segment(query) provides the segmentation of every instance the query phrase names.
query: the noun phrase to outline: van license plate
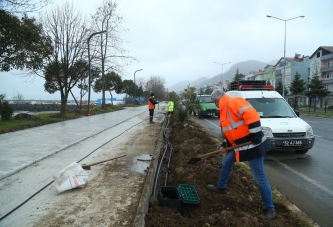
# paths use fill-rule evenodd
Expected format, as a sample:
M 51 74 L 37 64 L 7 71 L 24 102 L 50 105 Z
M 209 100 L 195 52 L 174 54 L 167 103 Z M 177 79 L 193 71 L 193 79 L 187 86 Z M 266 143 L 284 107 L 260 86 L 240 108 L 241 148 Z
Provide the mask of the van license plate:
M 302 146 L 302 141 L 283 141 L 283 146 Z

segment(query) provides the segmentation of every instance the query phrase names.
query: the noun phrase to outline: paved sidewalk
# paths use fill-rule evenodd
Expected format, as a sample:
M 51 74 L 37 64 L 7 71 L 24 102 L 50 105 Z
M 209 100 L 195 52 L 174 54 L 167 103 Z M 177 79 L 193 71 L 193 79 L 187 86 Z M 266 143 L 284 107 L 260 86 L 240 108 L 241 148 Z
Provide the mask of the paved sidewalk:
M 136 226 L 142 226 L 148 207 L 154 175 L 158 161 L 146 162 L 138 161 L 138 158 L 147 159 L 158 156 L 159 151 L 163 144 L 158 142 L 162 137 L 163 123 L 165 119 L 165 104 L 157 106 L 154 116 L 155 124 L 149 124 L 149 113 L 146 106 L 128 108 L 124 110 L 62 122 L 0 135 L 1 148 L 0 153 L 0 190 L 3 195 L 0 200 L 0 226 L 35 226 L 66 225 L 72 221 L 80 225 L 104 222 L 118 227 L 121 220 L 126 220 Z M 85 163 L 91 163 L 126 154 L 126 156 L 115 160 L 94 166 L 87 172 L 89 176 L 89 183 L 83 189 L 71 190 L 58 194 L 54 184 L 52 183 L 53 175 L 74 161 L 80 164 Z M 78 212 L 75 207 L 86 207 Z M 89 219 L 92 215 L 94 219 Z M 72 218 L 76 216 L 81 218 Z
M 100 133 L 133 117 L 141 114 L 146 111 L 148 122 L 149 114 L 146 104 L 145 106 L 135 107 L 129 107 L 123 110 L 86 117 L 82 117 L 78 119 L 51 124 L 10 133 L 0 134 L 0 180 L 30 165 L 73 145 L 90 137 L 98 133 Z M 166 107 L 159 106 L 160 110 L 161 109 Z

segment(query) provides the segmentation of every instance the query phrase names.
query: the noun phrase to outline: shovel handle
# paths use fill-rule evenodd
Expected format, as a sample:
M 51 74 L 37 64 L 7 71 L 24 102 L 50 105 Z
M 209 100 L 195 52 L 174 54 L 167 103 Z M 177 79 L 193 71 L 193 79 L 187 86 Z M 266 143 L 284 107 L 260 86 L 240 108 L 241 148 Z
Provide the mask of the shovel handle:
M 248 145 L 249 145 L 253 142 L 248 141 L 250 142 L 247 142 L 233 146 L 225 148 L 226 152 L 227 151 L 237 148 Z M 219 153 L 220 152 L 222 151 L 218 150 L 216 151 L 210 152 L 202 155 L 196 156 L 199 158 L 207 157 L 208 156 Z
M 82 164 L 82 166 L 91 166 L 102 163 L 108 161 L 122 157 L 126 156 L 126 154 L 119 156 L 108 159 L 102 161 L 96 162 L 89 164 Z

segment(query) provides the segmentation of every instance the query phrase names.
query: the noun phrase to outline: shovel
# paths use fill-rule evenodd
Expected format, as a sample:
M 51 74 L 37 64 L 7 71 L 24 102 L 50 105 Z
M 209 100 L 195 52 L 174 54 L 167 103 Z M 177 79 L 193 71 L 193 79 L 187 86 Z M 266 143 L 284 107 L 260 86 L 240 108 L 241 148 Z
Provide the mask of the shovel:
M 84 169 L 90 170 L 91 169 L 90 167 L 94 165 L 98 164 L 112 160 L 122 157 L 127 156 L 125 155 L 127 154 L 123 155 L 112 158 L 97 162 L 89 164 L 83 164 L 80 166 Z
M 201 155 L 199 155 L 190 159 L 188 163 L 190 164 L 194 164 L 201 160 L 201 158 L 205 157 L 215 154 L 222 152 L 219 150 L 216 151 L 211 152 Z M 248 141 L 250 142 L 247 142 L 237 145 L 225 148 L 226 152 L 227 151 L 237 148 L 248 145 L 249 145 L 253 142 Z

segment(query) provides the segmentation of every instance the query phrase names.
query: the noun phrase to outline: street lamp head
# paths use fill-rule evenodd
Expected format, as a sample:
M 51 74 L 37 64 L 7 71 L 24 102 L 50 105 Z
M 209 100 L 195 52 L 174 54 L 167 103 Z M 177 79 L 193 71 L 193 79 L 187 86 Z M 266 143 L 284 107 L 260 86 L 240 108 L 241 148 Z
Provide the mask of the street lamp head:
M 267 17 L 271 18 L 273 16 L 267 15 Z
M 301 16 L 299 17 L 304 18 L 306 16 Z

